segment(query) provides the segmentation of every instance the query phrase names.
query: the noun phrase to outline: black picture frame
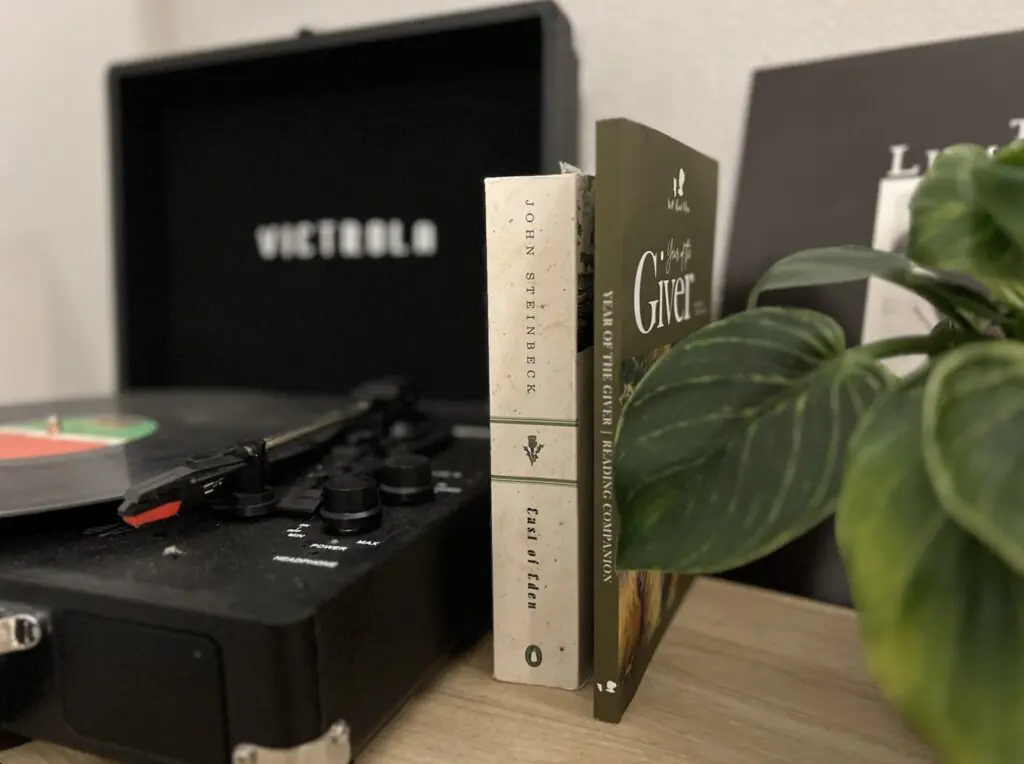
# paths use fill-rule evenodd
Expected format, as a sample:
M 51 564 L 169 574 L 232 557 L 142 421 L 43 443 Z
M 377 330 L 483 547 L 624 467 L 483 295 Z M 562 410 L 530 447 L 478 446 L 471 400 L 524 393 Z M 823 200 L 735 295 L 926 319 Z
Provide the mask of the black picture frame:
M 786 255 L 806 248 L 850 244 L 871 246 L 882 182 L 919 176 L 937 150 L 961 141 L 996 147 L 1024 137 L 1024 103 L 1020 103 L 1020 72 L 1024 63 L 1024 32 L 1008 32 L 759 70 L 754 73 L 725 274 L 722 315 L 743 311 L 751 288 L 770 265 Z M 849 590 L 835 542 L 831 519 L 791 544 L 760 561 L 728 574 L 730 578 L 849 606 Z M 819 309 L 840 321 L 849 345 L 859 344 L 864 320 L 866 282 L 767 293 L 758 303 Z

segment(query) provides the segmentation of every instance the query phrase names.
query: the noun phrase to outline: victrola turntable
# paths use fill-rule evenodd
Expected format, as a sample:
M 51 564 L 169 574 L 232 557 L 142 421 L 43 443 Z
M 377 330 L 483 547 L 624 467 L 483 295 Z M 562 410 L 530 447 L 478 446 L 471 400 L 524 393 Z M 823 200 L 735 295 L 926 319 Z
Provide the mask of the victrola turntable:
M 552 4 L 532 4 L 411 23 L 122 65 L 111 69 L 110 89 L 121 390 L 115 398 L 0 408 L 0 729 L 139 764 L 349 760 L 451 653 L 484 633 L 490 620 L 486 309 L 482 183 L 485 176 L 556 171 L 558 161 L 576 159 L 576 73 L 568 23 Z

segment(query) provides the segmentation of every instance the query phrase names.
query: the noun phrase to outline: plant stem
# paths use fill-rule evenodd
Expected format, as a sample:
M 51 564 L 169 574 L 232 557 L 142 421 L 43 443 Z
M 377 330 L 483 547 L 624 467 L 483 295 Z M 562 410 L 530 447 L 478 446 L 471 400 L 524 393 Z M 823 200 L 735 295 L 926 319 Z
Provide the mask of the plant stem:
M 862 352 L 876 359 L 905 355 L 930 354 L 950 347 L 949 339 L 939 339 L 930 335 L 919 335 L 890 338 L 854 348 L 854 352 Z M 965 342 L 978 337 L 964 334 Z
M 969 332 L 977 332 L 977 327 L 975 327 L 967 317 L 962 314 L 954 307 L 949 307 L 945 309 L 939 308 L 942 312 L 962 329 Z

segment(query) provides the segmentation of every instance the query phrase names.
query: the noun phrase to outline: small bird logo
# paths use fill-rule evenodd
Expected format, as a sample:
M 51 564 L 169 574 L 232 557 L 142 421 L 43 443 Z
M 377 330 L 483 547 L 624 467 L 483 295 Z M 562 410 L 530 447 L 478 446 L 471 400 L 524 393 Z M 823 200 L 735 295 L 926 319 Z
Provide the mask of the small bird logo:
M 523 447 L 523 449 L 529 459 L 531 466 L 535 464 L 538 458 L 540 451 L 544 448 L 543 444 L 539 444 L 537 436 L 532 435 L 527 437 L 527 442 Z

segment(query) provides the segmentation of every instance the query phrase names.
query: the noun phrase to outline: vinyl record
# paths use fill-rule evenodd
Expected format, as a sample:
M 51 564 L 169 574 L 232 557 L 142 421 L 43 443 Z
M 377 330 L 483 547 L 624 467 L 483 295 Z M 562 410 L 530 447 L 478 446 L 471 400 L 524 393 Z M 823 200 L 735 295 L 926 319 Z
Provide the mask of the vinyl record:
M 0 518 L 73 508 L 121 499 L 128 487 L 181 464 L 190 457 L 225 449 L 243 440 L 269 436 L 305 424 L 311 417 L 336 405 L 339 400 L 322 397 L 305 398 L 234 390 L 163 390 L 134 392 L 110 399 L 86 399 L 0 408 Z

